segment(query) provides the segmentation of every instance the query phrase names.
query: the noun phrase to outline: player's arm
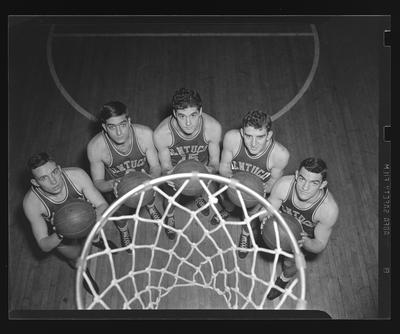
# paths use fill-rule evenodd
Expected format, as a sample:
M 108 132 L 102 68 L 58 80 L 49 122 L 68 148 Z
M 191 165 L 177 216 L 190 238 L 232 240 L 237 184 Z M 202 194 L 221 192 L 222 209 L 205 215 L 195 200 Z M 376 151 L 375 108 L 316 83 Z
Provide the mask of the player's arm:
M 237 147 L 237 136 L 234 131 L 235 130 L 230 130 L 225 134 L 223 142 L 223 149 L 221 155 L 221 159 L 219 169 L 219 174 L 223 176 L 228 178 L 232 177 L 233 173 L 231 167 L 231 163 L 233 159 L 235 151 L 235 147 Z
M 153 132 L 150 128 L 143 126 L 138 133 L 139 135 L 139 144 L 145 154 L 150 167 L 150 176 L 157 179 L 161 174 L 161 168 L 159 160 L 158 153 L 153 141 Z
M 266 193 L 270 193 L 274 184 L 275 184 L 277 180 L 283 176 L 284 170 L 288 163 L 290 155 L 288 150 L 282 146 L 278 146 L 273 158 L 271 173 L 269 180 L 266 182 L 265 187 L 265 191 Z
M 336 203 L 333 200 L 330 204 L 322 205 L 318 210 L 319 212 L 317 217 L 318 223 L 315 228 L 314 233 L 314 238 L 310 238 L 306 236 L 303 236 L 302 247 L 308 251 L 314 253 L 319 253 L 323 251 L 326 247 L 330 237 L 333 227 L 337 220 L 339 211 Z
M 162 126 L 160 126 L 153 132 L 153 138 L 154 144 L 158 152 L 158 156 L 161 167 L 161 172 L 163 176 L 171 172 L 173 168 L 169 148 L 172 139 L 169 131 Z
M 279 210 L 285 198 L 289 188 L 290 184 L 286 178 L 281 178 L 273 185 L 269 196 L 267 200 L 272 206 L 274 209 Z M 268 214 L 272 215 L 272 211 Z
M 210 127 L 208 128 L 206 133 L 206 137 L 208 141 L 209 161 L 208 167 L 210 167 L 209 170 L 210 173 L 215 174 L 219 171 L 220 157 L 220 145 L 222 133 L 222 129 L 220 123 L 213 119 L 210 123 Z
M 33 234 L 41 250 L 45 252 L 49 252 L 57 247 L 61 243 L 62 239 L 58 237 L 56 233 L 52 233 L 51 235 L 48 235 L 48 229 L 47 224 L 42 215 L 45 210 L 42 203 L 38 199 L 34 198 L 32 193 L 28 193 L 25 197 L 23 201 L 23 208 L 25 215 L 30 222 Z
M 108 204 L 104 198 L 95 186 L 89 176 L 83 169 L 75 167 L 76 168 L 70 168 L 66 171 L 74 184 L 78 187 L 79 190 L 83 192 L 84 196 L 95 206 L 97 220 L 100 218 L 104 211 L 108 208 Z
M 113 188 L 115 180 L 111 179 L 112 180 L 105 180 L 105 170 L 104 163 L 101 156 L 102 149 L 101 145 L 100 140 L 93 140 L 88 143 L 87 149 L 87 154 L 90 165 L 90 171 L 93 182 L 95 186 L 100 192 L 104 193 L 108 192 L 113 191 Z

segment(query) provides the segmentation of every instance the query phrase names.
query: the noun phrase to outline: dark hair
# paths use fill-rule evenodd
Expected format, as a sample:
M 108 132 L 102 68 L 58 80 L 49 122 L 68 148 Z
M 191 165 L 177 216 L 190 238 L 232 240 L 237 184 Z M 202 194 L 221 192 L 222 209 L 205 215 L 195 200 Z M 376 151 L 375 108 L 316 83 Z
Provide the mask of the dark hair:
M 321 174 L 322 176 L 322 181 L 326 180 L 327 178 L 327 166 L 325 162 L 322 159 L 313 157 L 308 157 L 310 158 L 305 159 L 300 163 L 299 168 L 299 172 L 302 167 L 303 167 L 308 171 L 314 173 Z
M 248 126 L 252 126 L 256 129 L 260 129 L 265 126 L 268 132 L 271 130 L 272 124 L 272 120 L 270 116 L 266 113 L 258 110 L 254 110 L 249 112 L 243 117 L 242 122 L 242 127 L 244 128 Z
M 30 171 L 39 167 L 45 164 L 50 161 L 53 161 L 54 163 L 54 160 L 50 155 L 45 152 L 42 152 L 35 154 L 30 157 L 27 163 L 27 165 Z
M 180 88 L 180 89 L 176 91 L 172 99 L 172 107 L 173 111 L 190 107 L 195 107 L 199 110 L 202 106 L 202 101 L 200 96 L 198 92 L 196 91 L 185 88 Z
M 126 105 L 121 102 L 117 101 L 111 101 L 104 104 L 100 111 L 100 119 L 101 123 L 106 123 L 106 122 L 109 118 L 126 114 L 127 116 L 127 109 Z

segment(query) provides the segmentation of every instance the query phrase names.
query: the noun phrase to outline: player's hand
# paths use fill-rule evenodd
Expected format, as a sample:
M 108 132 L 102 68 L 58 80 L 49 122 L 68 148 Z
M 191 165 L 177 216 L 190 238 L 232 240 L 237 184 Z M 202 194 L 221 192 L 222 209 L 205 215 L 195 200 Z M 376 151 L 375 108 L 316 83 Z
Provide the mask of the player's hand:
M 207 169 L 208 173 L 213 174 L 214 174 L 214 168 L 211 166 L 205 165 L 206 169 Z
M 260 229 L 261 233 L 262 233 L 264 226 L 267 220 L 267 217 L 263 218 L 262 219 L 260 215 L 260 221 L 261 221 L 260 225 Z
M 56 234 L 59 239 L 62 240 L 64 239 L 64 236 L 56 231 L 56 228 L 54 224 L 54 211 L 51 215 L 50 219 L 50 223 L 52 227 L 53 233 Z
M 166 181 L 166 182 L 168 185 L 169 186 L 175 191 L 177 190 L 176 187 L 175 183 L 174 182 L 170 180 L 171 181 Z
M 118 198 L 118 193 L 117 189 L 119 182 L 120 184 L 121 178 L 118 178 L 114 180 L 113 183 L 113 192 L 116 198 Z
M 267 213 L 268 214 L 262 216 L 265 216 L 261 218 L 261 216 L 259 217 L 261 222 L 260 227 L 261 233 L 263 229 L 268 220 L 268 218 L 271 216 Z
M 302 232 L 300 233 L 302 238 L 299 241 L 298 239 L 298 244 L 301 249 L 303 247 L 306 240 L 311 238 L 308 237 L 308 234 L 306 232 Z
M 126 175 L 130 173 L 130 172 L 134 172 L 136 170 L 132 169 L 128 169 L 126 170 L 124 175 Z
M 174 182 L 170 180 L 171 181 L 166 181 L 166 182 L 168 185 L 169 186 L 175 191 L 176 191 L 176 187 Z M 173 168 L 165 171 L 165 175 L 169 175 L 173 174 Z
M 55 212 L 51 212 L 50 221 L 51 227 L 52 225 L 53 230 L 55 230 L 54 221 Z
M 176 191 L 175 183 L 172 181 L 166 181 L 167 184 Z M 164 175 L 169 175 L 173 174 L 173 168 L 168 170 L 167 169 L 164 173 L 166 174 Z
M 266 209 L 266 212 L 260 215 L 259 218 L 259 220 L 263 223 L 261 224 L 265 224 L 265 221 L 268 219 L 269 215 L 268 211 Z
M 151 178 L 154 178 L 142 168 L 141 171 L 141 172 L 145 174 Z

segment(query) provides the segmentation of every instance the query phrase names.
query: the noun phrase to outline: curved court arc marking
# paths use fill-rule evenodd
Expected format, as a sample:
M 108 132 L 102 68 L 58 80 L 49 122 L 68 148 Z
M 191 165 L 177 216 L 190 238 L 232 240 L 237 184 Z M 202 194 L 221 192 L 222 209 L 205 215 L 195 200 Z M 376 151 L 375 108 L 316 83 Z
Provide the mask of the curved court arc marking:
M 52 58 L 52 51 L 51 44 L 53 37 L 70 37 L 81 36 L 92 37 L 101 37 L 104 35 L 109 36 L 128 37 L 135 36 L 150 37 L 161 36 L 158 34 L 145 33 L 141 34 L 84 34 L 86 33 L 78 34 L 54 34 L 54 25 L 52 25 L 49 34 L 47 45 L 47 59 L 51 75 L 57 87 L 66 100 L 80 113 L 85 117 L 92 121 L 97 121 L 97 118 L 80 106 L 68 93 L 61 83 L 56 72 Z M 258 36 L 280 36 L 284 37 L 291 36 L 313 36 L 314 40 L 314 54 L 312 66 L 308 75 L 308 76 L 303 85 L 296 95 L 292 98 L 293 99 L 277 112 L 271 116 L 272 120 L 275 121 L 286 113 L 298 102 L 308 89 L 315 75 L 318 65 L 320 52 L 318 32 L 314 24 L 310 24 L 312 33 L 266 33 L 254 34 Z M 207 36 L 211 35 L 216 36 L 243 36 L 248 35 L 241 33 L 223 33 L 219 34 L 217 33 L 209 34 L 205 33 L 199 34 L 171 34 L 165 33 L 160 35 L 170 36 Z
M 97 121 L 97 118 L 87 111 L 76 102 L 69 94 L 61 83 L 56 72 L 52 58 L 52 49 L 51 44 L 53 36 L 54 26 L 52 24 L 49 34 L 46 47 L 47 57 L 48 64 L 51 75 L 57 87 L 60 91 L 63 96 L 72 106 L 74 108 L 85 117 L 92 121 Z
M 313 32 L 314 42 L 314 54 L 313 63 L 311 69 L 307 78 L 303 85 L 299 91 L 289 103 L 282 108 L 276 113 L 271 116 L 272 120 L 273 121 L 284 115 L 287 112 L 296 104 L 308 89 L 313 79 L 317 69 L 319 61 L 320 48 L 319 47 L 319 39 L 317 31 L 315 25 L 311 23 L 311 28 Z

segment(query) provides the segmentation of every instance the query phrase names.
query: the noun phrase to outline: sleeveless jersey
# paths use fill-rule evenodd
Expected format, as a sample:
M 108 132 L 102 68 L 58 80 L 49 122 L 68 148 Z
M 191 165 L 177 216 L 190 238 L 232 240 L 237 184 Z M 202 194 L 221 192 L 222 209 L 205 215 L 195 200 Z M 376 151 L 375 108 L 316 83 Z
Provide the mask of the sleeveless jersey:
M 70 179 L 66 174 L 63 169 L 61 174 L 62 180 L 64 184 L 66 191 L 65 197 L 60 201 L 56 201 L 48 197 L 39 187 L 33 186 L 31 188 L 32 192 L 40 199 L 46 209 L 46 214 L 42 214 L 43 217 L 48 224 L 48 229 L 49 227 L 51 215 L 64 205 L 68 200 L 77 198 L 86 199 L 83 193 L 79 191 Z
M 205 138 L 203 118 L 200 116 L 200 128 L 197 132 L 190 136 L 185 136 L 179 133 L 172 123 L 172 117 L 171 115 L 168 125 L 170 129 L 172 137 L 172 144 L 168 147 L 170 153 L 172 165 L 173 166 L 177 165 L 181 160 L 197 160 L 206 165 L 208 164 L 209 158 L 208 147 L 208 143 Z
M 310 238 L 314 238 L 314 231 L 317 224 L 314 219 L 315 213 L 320 206 L 326 198 L 328 194 L 328 191 L 325 187 L 323 190 L 323 195 L 313 204 L 310 207 L 303 209 L 297 207 L 294 202 L 295 193 L 294 189 L 295 185 L 295 179 L 294 177 L 287 195 L 281 206 L 281 211 L 295 217 L 302 225 L 304 232 L 306 232 Z
M 132 125 L 130 128 L 132 132 L 130 147 L 129 152 L 124 154 L 117 150 L 114 144 L 107 134 L 107 133 L 103 131 L 102 134 L 111 156 L 111 160 L 109 165 L 105 167 L 106 171 L 105 180 L 107 180 L 119 178 L 125 175 L 125 173 L 128 169 L 137 171 L 141 171 L 143 169 L 149 174 L 150 169 L 145 153 L 141 149 L 138 144 L 135 132 Z
M 271 175 L 269 165 L 269 161 L 271 153 L 275 145 L 275 141 L 272 139 L 270 144 L 266 147 L 264 151 L 253 157 L 247 151 L 244 144 L 243 140 L 240 141 L 240 147 L 238 151 L 233 158 L 231 163 L 231 167 L 232 171 L 243 171 L 251 173 L 255 175 L 261 179 L 264 184 L 269 180 Z

